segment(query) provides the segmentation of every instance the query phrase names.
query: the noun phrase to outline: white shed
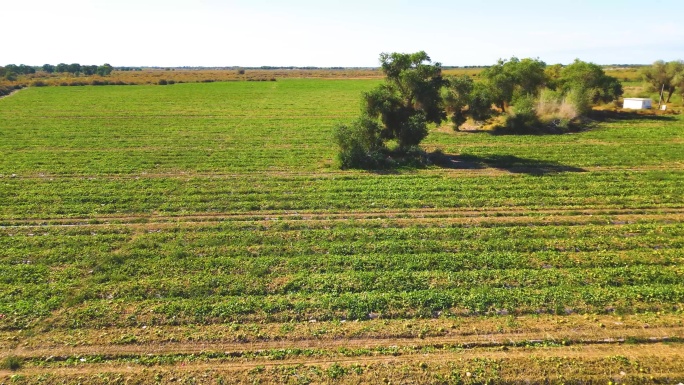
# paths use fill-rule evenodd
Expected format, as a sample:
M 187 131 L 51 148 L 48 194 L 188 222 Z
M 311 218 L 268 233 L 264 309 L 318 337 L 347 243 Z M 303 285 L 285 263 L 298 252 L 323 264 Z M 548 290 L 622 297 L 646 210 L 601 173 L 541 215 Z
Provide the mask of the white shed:
M 625 109 L 649 109 L 652 107 L 652 103 L 651 99 L 647 98 L 624 98 L 624 102 L 623 107 Z

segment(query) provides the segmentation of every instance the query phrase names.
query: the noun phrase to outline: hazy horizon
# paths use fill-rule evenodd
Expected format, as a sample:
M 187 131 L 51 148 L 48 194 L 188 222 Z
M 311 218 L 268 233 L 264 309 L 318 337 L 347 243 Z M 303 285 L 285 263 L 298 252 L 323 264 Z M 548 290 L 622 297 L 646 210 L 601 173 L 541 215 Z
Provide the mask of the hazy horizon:
M 499 58 L 522 57 L 538 58 L 550 64 L 568 64 L 576 58 L 604 65 L 617 64 L 649 64 L 656 60 L 684 60 L 684 24 L 674 18 L 684 13 L 684 2 L 669 0 L 654 1 L 648 8 L 634 0 L 593 2 L 587 1 L 550 5 L 546 2 L 531 0 L 516 2 L 493 0 L 485 6 L 475 6 L 467 2 L 439 0 L 424 5 L 406 1 L 368 0 L 329 1 L 323 4 L 312 0 L 293 0 L 286 4 L 270 0 L 241 1 L 188 0 L 121 0 L 115 3 L 102 0 L 72 0 L 68 6 L 45 0 L 32 1 L 30 13 L 17 2 L 5 5 L 7 27 L 20 32 L 15 39 L 6 40 L 0 53 L 0 65 L 13 64 L 36 65 L 66 63 L 96 64 L 109 63 L 114 66 L 149 67 L 377 67 L 379 53 L 426 51 L 433 60 L 447 66 L 478 66 L 494 64 Z

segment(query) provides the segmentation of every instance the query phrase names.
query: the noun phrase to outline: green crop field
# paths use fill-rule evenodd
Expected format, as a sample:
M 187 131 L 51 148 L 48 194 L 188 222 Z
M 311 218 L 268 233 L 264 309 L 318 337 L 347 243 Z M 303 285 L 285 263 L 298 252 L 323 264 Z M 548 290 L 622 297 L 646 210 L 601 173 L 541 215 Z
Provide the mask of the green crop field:
M 595 123 L 585 132 L 562 135 L 492 135 L 486 132 L 453 132 L 447 127 L 434 127 L 423 146 L 430 151 L 440 149 L 450 160 L 441 166 L 373 172 L 337 169 L 331 136 L 335 125 L 352 120 L 359 113 L 361 93 L 374 87 L 380 80 L 283 79 L 278 81 L 126 86 L 27 88 L 0 101 L 0 383 L 446 383 L 643 383 L 684 381 L 684 118 L 680 115 L 629 115 Z

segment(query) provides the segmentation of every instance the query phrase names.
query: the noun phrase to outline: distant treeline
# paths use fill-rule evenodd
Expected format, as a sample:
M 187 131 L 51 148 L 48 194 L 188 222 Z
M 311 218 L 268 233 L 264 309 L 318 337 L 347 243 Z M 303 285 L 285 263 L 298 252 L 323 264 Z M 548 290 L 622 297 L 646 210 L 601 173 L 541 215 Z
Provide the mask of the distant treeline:
M 107 63 L 100 65 L 82 65 L 78 63 L 67 64 L 65 63 L 60 63 L 56 65 L 46 64 L 39 66 L 31 66 L 23 64 L 18 65 L 14 64 L 9 64 L 4 66 L 0 66 L 0 76 L 8 80 L 12 80 L 18 75 L 27 75 L 34 74 L 38 71 L 42 71 L 49 74 L 56 73 L 66 73 L 78 76 L 82 74 L 86 76 L 96 75 L 105 76 L 110 75 L 113 70 L 128 71 L 142 70 L 140 68 L 130 67 L 124 67 L 116 68 Z
M 252 67 L 230 66 L 219 66 L 215 67 L 195 66 L 165 67 L 154 66 L 150 67 L 141 67 L 142 69 L 171 70 L 371 70 L 378 69 L 378 67 L 324 67 L 308 66 L 304 67 L 290 66 L 264 66 Z

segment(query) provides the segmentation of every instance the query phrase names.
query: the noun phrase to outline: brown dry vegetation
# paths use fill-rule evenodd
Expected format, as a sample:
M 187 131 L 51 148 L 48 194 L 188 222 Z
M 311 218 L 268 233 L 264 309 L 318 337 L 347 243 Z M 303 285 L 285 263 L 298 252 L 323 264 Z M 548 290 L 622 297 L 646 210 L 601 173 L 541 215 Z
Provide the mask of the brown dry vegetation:
M 571 315 L 560 317 L 549 315 L 492 318 L 472 317 L 451 319 L 379 320 L 360 322 L 298 322 L 287 324 L 250 324 L 212 325 L 199 328 L 188 326 L 122 329 L 89 329 L 51 331 L 38 335 L 1 334 L 3 358 L 10 352 L 24 363 L 19 371 L 0 371 L 0 380 L 15 383 L 59 383 L 75 381 L 82 383 L 149 383 L 154 382 L 207 383 L 402 383 L 526 383 L 570 381 L 576 383 L 646 383 L 679 381 L 684 375 L 684 346 L 679 342 L 682 335 L 682 319 L 677 315 L 647 313 L 636 315 Z
M 159 84 L 159 80 L 171 81 L 177 83 L 190 83 L 236 81 L 271 81 L 284 78 L 340 79 L 366 79 L 381 78 L 382 74 L 379 70 L 367 69 L 347 69 L 341 70 L 311 69 L 301 69 L 245 70 L 244 74 L 240 74 L 237 70 L 193 70 L 175 69 L 171 70 L 157 69 L 146 69 L 141 71 L 115 71 L 109 76 L 103 77 L 98 75 L 88 76 L 76 76 L 69 74 L 50 74 L 39 72 L 35 74 L 19 76 L 16 81 L 0 80 L 0 85 L 11 86 L 19 85 L 30 86 L 65 86 L 98 85 L 110 84 L 115 85 L 148 84 Z

